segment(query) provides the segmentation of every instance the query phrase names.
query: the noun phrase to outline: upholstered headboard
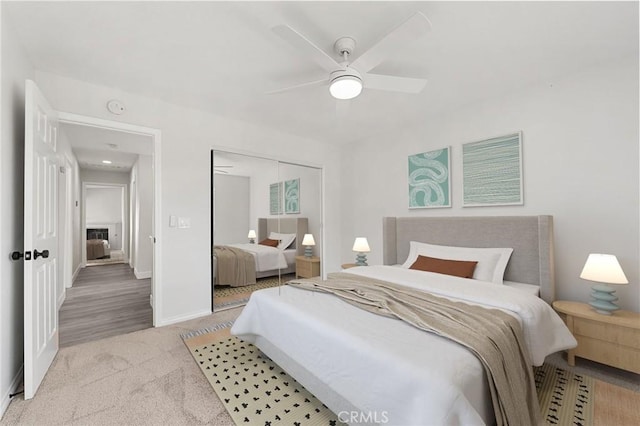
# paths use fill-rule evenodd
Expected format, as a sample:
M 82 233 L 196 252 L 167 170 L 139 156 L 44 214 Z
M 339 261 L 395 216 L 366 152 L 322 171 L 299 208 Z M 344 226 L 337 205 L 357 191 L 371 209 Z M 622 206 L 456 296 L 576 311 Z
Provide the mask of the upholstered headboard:
M 389 265 L 403 263 L 408 256 L 410 240 L 442 245 L 469 247 L 509 247 L 514 249 L 504 275 L 504 280 L 539 285 L 541 298 L 550 303 L 555 300 L 555 287 L 553 254 L 553 216 L 507 216 L 503 217 L 383 217 L 383 263 Z
M 301 217 L 291 218 L 258 218 L 258 241 L 261 241 L 267 238 L 271 232 L 284 233 L 296 233 L 296 238 L 291 247 L 292 248 L 296 248 L 297 255 L 304 255 L 304 248 L 301 244 L 306 233 L 308 233 L 308 218 Z

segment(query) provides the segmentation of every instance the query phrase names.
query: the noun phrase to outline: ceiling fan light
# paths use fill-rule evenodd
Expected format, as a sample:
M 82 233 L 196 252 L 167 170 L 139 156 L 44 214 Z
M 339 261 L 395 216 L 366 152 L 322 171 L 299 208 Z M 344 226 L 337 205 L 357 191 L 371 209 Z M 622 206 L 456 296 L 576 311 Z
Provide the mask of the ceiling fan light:
M 347 75 L 335 78 L 331 83 L 329 87 L 329 90 L 332 96 L 337 99 L 346 100 L 357 97 L 362 92 L 362 81 L 358 77 Z

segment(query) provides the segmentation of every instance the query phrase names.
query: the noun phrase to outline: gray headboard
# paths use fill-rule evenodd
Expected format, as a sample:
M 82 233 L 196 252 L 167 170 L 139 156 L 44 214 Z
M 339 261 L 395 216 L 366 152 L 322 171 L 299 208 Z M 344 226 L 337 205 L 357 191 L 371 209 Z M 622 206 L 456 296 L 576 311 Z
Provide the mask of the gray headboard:
M 389 265 L 403 263 L 408 256 L 410 240 L 442 245 L 469 247 L 509 247 L 514 249 L 505 272 L 504 280 L 540 285 L 541 299 L 550 303 L 555 300 L 555 287 L 553 254 L 553 216 L 507 216 L 503 217 L 383 217 L 383 263 Z
M 258 218 L 258 242 L 267 238 L 271 232 L 284 233 L 296 233 L 296 238 L 291 247 L 296 249 L 298 255 L 304 255 L 304 248 L 301 244 L 306 233 L 308 233 L 308 218 L 301 217 L 291 218 L 279 218 Z

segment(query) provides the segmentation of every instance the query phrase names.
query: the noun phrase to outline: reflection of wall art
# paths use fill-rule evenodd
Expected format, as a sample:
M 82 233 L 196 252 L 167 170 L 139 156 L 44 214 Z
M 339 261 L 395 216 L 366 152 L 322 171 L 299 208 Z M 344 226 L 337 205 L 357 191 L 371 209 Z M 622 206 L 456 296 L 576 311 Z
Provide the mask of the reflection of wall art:
M 523 205 L 522 155 L 521 132 L 500 137 L 469 143 L 463 145 L 463 206 Z
M 283 210 L 282 209 L 282 202 L 283 186 L 282 182 L 278 182 L 280 183 L 275 183 L 270 185 L 270 214 L 275 215 L 282 214 Z
M 451 207 L 450 166 L 450 147 L 409 156 L 408 160 L 409 208 L 428 208 Z
M 290 180 L 284 182 L 284 206 L 285 213 L 289 214 L 293 214 L 300 213 L 300 178 L 296 179 Z

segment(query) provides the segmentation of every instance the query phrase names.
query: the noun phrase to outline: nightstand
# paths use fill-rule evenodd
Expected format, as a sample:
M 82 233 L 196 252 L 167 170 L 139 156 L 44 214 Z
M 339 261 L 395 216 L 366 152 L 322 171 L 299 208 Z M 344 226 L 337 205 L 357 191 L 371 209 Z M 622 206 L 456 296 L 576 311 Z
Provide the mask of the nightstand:
M 320 257 L 315 257 L 296 256 L 296 278 L 300 277 L 307 278 L 311 278 L 320 275 Z
M 342 264 L 341 267 L 343 270 L 355 267 L 358 266 L 354 263 L 344 263 L 346 264 Z
M 618 310 L 609 316 L 596 313 L 588 304 L 568 301 L 555 301 L 552 306 L 560 315 L 578 342 L 578 346 L 568 351 L 568 365 L 574 366 L 576 356 L 640 374 L 640 313 Z

